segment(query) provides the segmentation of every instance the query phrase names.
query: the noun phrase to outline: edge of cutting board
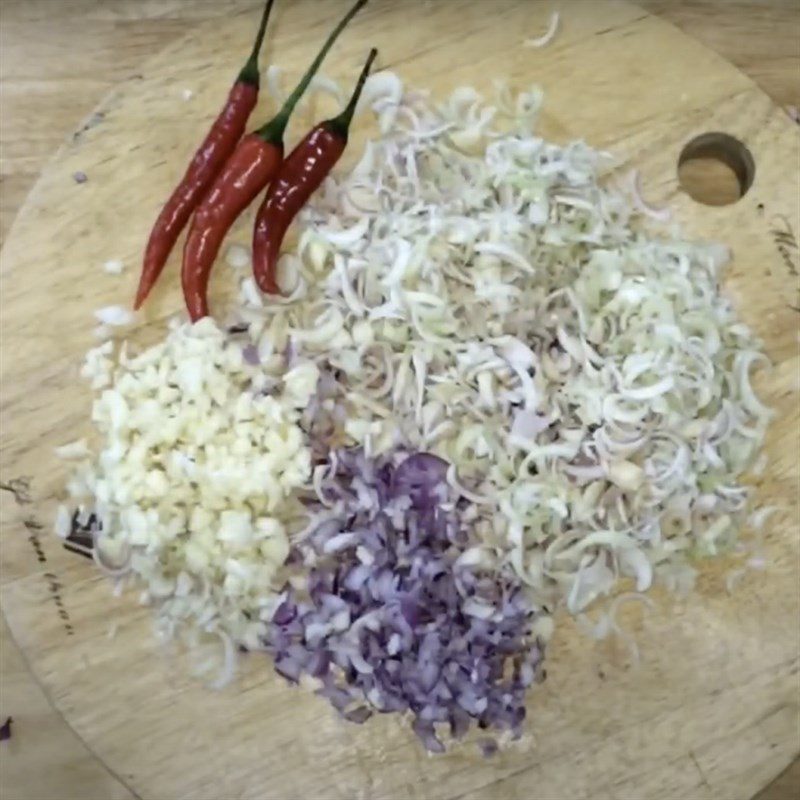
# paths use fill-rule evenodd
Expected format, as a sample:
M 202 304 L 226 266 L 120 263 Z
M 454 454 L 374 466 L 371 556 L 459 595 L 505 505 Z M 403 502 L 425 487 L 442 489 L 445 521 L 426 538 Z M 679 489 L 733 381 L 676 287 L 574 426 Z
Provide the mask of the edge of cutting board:
M 677 652 L 691 652 L 710 636 L 719 641 L 714 662 L 681 666 L 681 675 L 691 677 L 695 668 L 718 671 L 699 680 L 701 690 L 687 685 L 687 701 L 698 709 L 689 717 L 662 692 L 669 683 L 644 649 L 644 671 L 629 674 L 618 665 L 620 655 L 605 647 L 593 647 L 568 630 L 553 645 L 555 667 L 545 685 L 530 701 L 535 720 L 539 702 L 556 735 L 580 753 L 543 741 L 520 772 L 519 752 L 476 766 L 464 753 L 421 760 L 411 737 L 379 726 L 408 759 L 398 767 L 373 749 L 366 729 L 350 735 L 321 717 L 316 703 L 303 705 L 302 719 L 349 741 L 357 756 L 337 776 L 343 791 L 380 795 L 403 789 L 408 796 L 487 797 L 520 796 L 531 781 L 545 793 L 669 796 L 680 791 L 697 797 L 749 797 L 793 756 L 798 701 L 790 692 L 796 685 L 798 647 L 791 635 L 782 639 L 772 587 L 790 588 L 797 569 L 797 542 L 790 535 L 797 516 L 797 260 L 785 227 L 798 218 L 799 147 L 796 130 L 745 75 L 668 24 L 622 2 L 571 4 L 564 12 L 564 31 L 547 51 L 529 53 L 533 71 L 573 66 L 576 49 L 600 61 L 591 90 L 615 106 L 614 126 L 597 125 L 596 110 L 568 107 L 566 92 L 547 92 L 544 131 L 558 138 L 571 132 L 596 130 L 591 144 L 623 149 L 641 167 L 649 195 L 670 202 L 689 231 L 735 243 L 728 285 L 747 322 L 763 335 L 776 367 L 762 384 L 769 400 L 780 409 L 768 445 L 774 467 L 759 487 L 762 496 L 777 495 L 787 503 L 767 538 L 778 572 L 750 579 L 732 600 L 719 596 L 725 580 L 722 565 L 712 565 L 702 580 L 697 595 L 680 607 L 663 603 L 652 622 L 646 640 L 663 634 Z M 176 177 L 195 130 L 212 115 L 245 41 L 247 18 L 200 25 L 146 64 L 140 80 L 123 84 L 99 105 L 107 117 L 66 144 L 43 172 L 14 223 L 3 256 L 3 480 L 32 473 L 32 504 L 16 506 L 5 491 L 0 504 L 3 572 L 0 597 L 17 642 L 50 700 L 103 766 L 144 796 L 208 791 L 208 774 L 182 779 L 139 748 L 133 756 L 119 746 L 119 726 L 130 721 L 116 709 L 115 724 L 102 724 L 72 694 L 83 667 L 110 666 L 113 679 L 115 647 L 127 646 L 143 668 L 170 677 L 161 663 L 147 665 L 147 614 L 129 602 L 113 610 L 121 629 L 113 646 L 98 633 L 110 603 L 98 579 L 29 522 L 48 525 L 63 466 L 38 460 L 70 427 L 84 424 L 87 396 L 75 390 L 74 358 L 91 344 L 90 309 L 125 298 L 136 276 L 136 252 L 155 206 Z M 756 183 L 739 204 L 721 209 L 699 207 L 676 190 L 676 148 L 692 134 L 721 129 L 745 140 L 756 157 Z M 672 59 L 693 59 L 703 86 L 660 77 L 666 95 L 678 101 L 669 130 L 655 136 L 652 129 L 665 124 L 652 101 L 633 90 L 650 66 L 631 62 L 629 80 L 608 84 L 608 65 L 600 54 L 613 47 L 641 47 L 646 56 L 648 42 L 662 42 Z M 399 26 L 378 25 L 392 10 L 376 2 L 355 23 L 331 60 L 330 73 L 346 80 L 368 41 L 404 51 L 401 60 L 386 59 L 403 76 L 435 58 L 425 51 L 425 31 L 417 31 L 410 47 Z M 606 684 L 617 699 L 650 688 L 642 702 L 637 726 L 616 709 L 605 720 L 600 740 L 556 725 L 570 699 Z M 290 55 L 278 61 L 296 71 L 312 51 L 306 42 L 310 25 L 316 36 L 334 15 L 300 3 L 278 20 L 277 38 Z M 525 3 L 498 3 L 483 25 L 491 49 L 511 42 L 496 17 L 519 18 Z M 238 698 L 267 683 L 276 705 L 296 697 L 264 676 L 264 665 L 247 664 Z M 84 285 L 73 285 L 51 269 L 72 253 L 90 270 Z M 467 67 L 443 55 L 434 81 L 451 85 L 481 63 Z M 258 792 L 257 775 L 236 774 L 214 788 L 250 796 Z M 122 257 L 130 264 L 123 285 L 103 276 L 98 267 L 105 258 Z M 482 21 L 470 3 L 449 3 L 460 11 L 451 21 L 469 32 Z M 297 741 L 305 755 L 330 768 L 330 748 Z M 49 421 L 62 389 L 73 392 L 57 432 Z M 31 297 L 29 273 L 40 271 L 51 307 Z M 652 127 L 642 123 L 626 104 L 634 96 L 653 109 Z M 655 758 L 673 752 L 675 735 L 687 740 L 676 757 L 654 769 Z M 525 18 L 525 31 L 538 29 L 547 16 L 540 7 Z M 233 700 L 229 691 L 209 702 L 209 709 L 223 714 Z M 196 102 L 181 105 L 174 87 L 192 85 Z M 157 312 L 175 306 L 175 291 L 161 293 Z M 424 6 L 429 25 L 452 12 Z M 78 188 L 70 176 L 81 168 L 91 181 Z M 417 767 L 419 782 L 404 784 L 400 774 Z M 140 709 L 149 724 L 161 724 L 147 705 Z M 791 599 L 780 609 L 791 619 L 798 617 Z M 135 137 L 122 133 L 126 123 L 140 122 Z M 198 698 L 181 678 L 176 692 Z M 30 424 L 42 440 L 30 447 Z M 238 713 L 246 714 L 249 701 L 236 700 Z M 738 664 L 764 668 L 736 674 Z M 37 561 L 32 536 L 48 563 Z M 548 738 L 547 728 L 535 729 L 542 741 Z M 121 175 L 131 192 L 119 192 Z M 213 64 L 207 46 L 215 39 Z

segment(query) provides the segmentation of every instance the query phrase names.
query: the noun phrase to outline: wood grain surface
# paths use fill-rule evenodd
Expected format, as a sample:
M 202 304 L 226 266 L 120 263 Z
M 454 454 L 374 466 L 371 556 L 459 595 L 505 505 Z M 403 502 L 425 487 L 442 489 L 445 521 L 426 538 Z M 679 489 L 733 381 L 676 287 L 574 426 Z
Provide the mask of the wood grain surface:
M 595 652 L 567 633 L 554 655 L 553 680 L 532 706 L 540 712 L 538 749 L 484 766 L 463 755 L 423 762 L 405 733 L 383 732 L 395 747 L 390 759 L 369 740 L 376 731 L 351 736 L 357 755 L 340 776 L 351 796 L 503 798 L 522 797 L 749 797 L 780 771 L 798 750 L 796 596 L 797 454 L 796 317 L 779 310 L 792 283 L 757 206 L 797 219 L 797 133 L 752 84 L 712 54 L 633 8 L 612 6 L 613 48 L 580 50 L 580 37 L 600 29 L 595 4 L 563 3 L 565 35 L 535 63 L 548 95 L 552 127 L 633 153 L 657 195 L 670 200 L 693 231 L 728 241 L 747 259 L 736 263 L 731 288 L 736 296 L 754 301 L 745 316 L 766 338 L 779 370 L 766 389 L 783 414 L 770 442 L 781 471 L 760 490 L 789 504 L 770 541 L 780 568 L 766 586 L 752 579 L 735 600 L 720 596 L 720 575 L 712 575 L 676 620 L 660 613 L 645 637 L 651 653 L 666 641 L 675 653 L 649 660 L 637 675 L 613 669 L 604 682 L 596 674 L 614 654 Z M 180 102 L 152 99 L 159 80 L 194 87 L 191 65 L 202 67 L 207 52 L 217 53 L 223 75 L 202 75 L 183 127 L 170 130 L 185 151 L 193 126 L 212 111 L 253 13 L 253 2 L 33 0 L 2 4 L 2 235 L 43 164 L 109 89 L 121 85 L 107 125 L 85 134 L 92 152 L 66 149 L 47 169 L 3 256 L 3 481 L 24 465 L 37 475 L 37 512 L 48 524 L 59 466 L 40 466 L 60 433 L 19 399 L 32 386 L 44 386 L 41 408 L 52 411 L 73 378 L 64 368 L 43 369 L 41 351 L 22 357 L 9 348 L 9 318 L 23 330 L 37 324 L 39 313 L 57 311 L 59 294 L 67 284 L 44 276 L 48 308 L 30 290 L 46 264 L 65 259 L 68 278 L 80 282 L 88 261 L 108 252 L 108 236 L 76 235 L 86 217 L 62 183 L 76 164 L 98 166 L 113 147 L 154 146 L 143 128 L 152 115 L 165 124 Z M 17 651 L 2 625 L 0 712 L 15 715 L 15 737 L 0 746 L 0 794 L 2 798 L 240 796 L 294 797 L 315 787 L 274 759 L 293 760 L 290 752 L 263 758 L 281 782 L 254 770 L 225 775 L 231 765 L 214 757 L 206 766 L 179 753 L 179 772 L 168 763 L 170 725 L 164 732 L 163 708 L 185 725 L 208 726 L 195 743 L 212 748 L 219 716 L 246 720 L 253 692 L 281 725 L 329 725 L 317 704 L 302 702 L 271 680 L 265 686 L 262 666 L 248 673 L 237 697 L 207 698 L 181 682 L 177 700 L 131 678 L 119 648 L 144 672 L 164 676 L 164 665 L 148 663 L 146 616 L 127 603 L 114 610 L 124 629 L 113 645 L 104 636 L 108 596 L 82 566 L 51 554 L 82 630 L 80 646 L 60 647 L 60 629 L 50 621 L 53 588 L 30 561 L 30 511 L 2 492 L 2 600 L 24 655 Z M 779 104 L 800 104 L 797 80 L 799 26 L 796 3 L 646 3 L 761 81 Z M 746 139 L 756 153 L 759 178 L 748 196 L 725 212 L 703 210 L 676 193 L 674 144 L 709 125 L 722 126 Z M 616 109 L 612 120 L 596 109 L 574 118 L 565 71 L 581 86 L 575 48 L 590 61 L 599 86 L 630 83 L 608 97 L 636 96 L 639 109 Z M 155 201 L 135 168 L 130 175 L 132 212 L 99 188 L 90 206 L 130 214 L 115 246 L 133 259 Z M 119 302 L 119 286 L 86 287 L 71 294 L 95 294 L 61 320 L 69 334 L 46 334 L 47 358 L 74 358 L 88 337 L 87 313 L 107 296 Z M 376 31 L 385 52 L 402 50 L 402 74 L 437 86 L 436 57 L 427 54 L 411 61 L 415 47 Z M 391 22 L 387 5 L 378 3 L 374 16 L 362 23 L 334 61 L 333 74 L 355 61 L 373 24 Z M 281 30 L 302 31 L 301 12 L 316 32 L 335 11 L 331 2 L 288 11 Z M 498 3 L 534 34 L 547 18 L 548 5 Z M 310 745 L 300 734 L 294 741 L 311 760 L 339 770 L 342 753 Z M 443 29 L 474 30 L 487 3 L 474 3 Z M 299 38 L 287 33 L 285 64 L 298 67 L 310 52 Z M 86 396 L 76 391 L 76 402 L 64 398 L 69 424 L 81 424 Z M 513 43 L 492 32 L 500 70 L 520 66 L 500 46 Z M 624 720 L 608 705 L 632 697 L 644 699 Z M 773 788 L 773 798 L 798 796 L 791 776 Z M 133 730 L 118 704 L 125 698 L 139 703 Z M 457 65 L 450 80 L 477 80 L 472 64 Z M 677 112 L 659 103 L 689 93 L 690 104 Z M 86 665 L 103 666 L 102 686 L 87 681 Z M 425 778 L 416 789 L 402 780 L 410 769 Z M 153 184 L 159 198 L 171 177 L 162 171 Z M 121 686 L 116 704 L 109 699 L 108 681 Z M 655 52 L 670 71 L 652 69 Z M 63 652 L 85 661 L 64 664 Z M 29 445 L 33 429 L 44 441 Z

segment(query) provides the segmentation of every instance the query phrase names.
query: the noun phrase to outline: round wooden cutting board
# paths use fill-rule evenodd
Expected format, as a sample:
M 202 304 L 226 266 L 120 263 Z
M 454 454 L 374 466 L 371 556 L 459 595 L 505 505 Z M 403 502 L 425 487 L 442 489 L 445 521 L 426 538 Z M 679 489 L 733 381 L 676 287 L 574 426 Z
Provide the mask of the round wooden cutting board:
M 528 731 L 522 741 L 486 761 L 473 746 L 458 746 L 442 757 L 427 757 L 407 727 L 388 717 L 358 727 L 339 721 L 326 703 L 279 680 L 261 655 L 242 658 L 239 681 L 222 692 L 209 692 L 157 646 L 135 592 L 118 599 L 88 561 L 65 552 L 49 531 L 67 473 L 52 448 L 89 432 L 89 393 L 78 377 L 78 364 L 93 341 L 93 309 L 131 300 L 142 247 L 156 212 L 220 104 L 251 40 L 256 9 L 196 29 L 108 98 L 89 123 L 61 149 L 31 193 L 4 248 L 2 268 L 2 605 L 12 631 L 33 671 L 69 725 L 132 795 L 150 798 L 447 798 L 469 800 L 528 798 L 748 798 L 788 763 L 798 747 L 799 586 L 798 563 L 798 482 L 800 478 L 798 246 L 800 147 L 797 131 L 753 83 L 712 52 L 633 5 L 600 1 L 563 3 L 559 36 L 542 51 L 521 46 L 548 26 L 545 8 L 520 0 L 372 0 L 332 51 L 324 71 L 349 85 L 371 44 L 380 48 L 380 65 L 395 70 L 407 84 L 439 95 L 465 83 L 490 91 L 493 78 L 507 77 L 517 86 L 539 83 L 546 94 L 541 133 L 560 142 L 579 137 L 638 166 L 649 200 L 668 203 L 689 235 L 728 243 L 735 256 L 725 284 L 742 317 L 763 339 L 774 366 L 757 384 L 777 413 L 768 442 L 769 465 L 758 482 L 758 501 L 780 505 L 766 535 L 766 571 L 747 573 L 731 596 L 726 591 L 727 563 L 708 563 L 695 593 L 682 601 L 656 593 L 657 610 L 628 619 L 642 652 L 639 667 L 630 664 L 625 646 L 592 643 L 561 617 L 548 656 L 548 680 L 530 694 Z M 722 207 L 701 206 L 679 190 L 676 165 L 684 143 L 707 132 L 725 132 L 746 143 L 755 163 L 755 181 L 740 202 Z M 277 3 L 265 57 L 285 67 L 292 82 L 309 61 L 344 5 L 343 1 Z M 160 318 L 181 308 L 174 258 L 149 317 L 152 336 Z M 107 259 L 123 259 L 128 269 L 121 279 L 101 270 Z M 263 100 L 253 120 L 265 119 L 270 110 Z M 220 268 L 214 291 L 223 291 L 226 270 Z M 232 238 L 247 242 L 246 224 Z

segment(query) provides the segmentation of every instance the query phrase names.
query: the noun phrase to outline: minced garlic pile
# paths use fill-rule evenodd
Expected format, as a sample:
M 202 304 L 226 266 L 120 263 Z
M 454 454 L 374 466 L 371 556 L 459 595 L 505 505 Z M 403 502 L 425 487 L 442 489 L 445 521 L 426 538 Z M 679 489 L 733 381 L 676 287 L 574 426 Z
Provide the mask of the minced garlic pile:
M 299 513 L 292 493 L 310 479 L 310 454 L 296 421 L 316 387 L 316 367 L 301 364 L 275 380 L 245 359 L 241 342 L 234 341 L 207 318 L 194 325 L 174 325 L 162 342 L 131 358 L 124 343 L 115 357 L 111 341 L 88 353 L 83 372 L 98 393 L 93 405 L 92 420 L 103 441 L 94 459 L 83 442 L 61 449 L 60 455 L 78 462 L 68 489 L 74 502 L 85 503 L 84 519 L 94 510 L 101 525 L 95 536 L 95 559 L 116 577 L 137 576 L 145 590 L 143 599 L 157 608 L 160 633 L 170 637 L 180 623 L 191 619 L 199 629 L 229 636 L 236 642 L 255 649 L 275 604 L 274 579 L 289 550 L 286 527 Z M 58 532 L 65 537 L 70 533 L 70 513 L 62 506 L 57 523 Z

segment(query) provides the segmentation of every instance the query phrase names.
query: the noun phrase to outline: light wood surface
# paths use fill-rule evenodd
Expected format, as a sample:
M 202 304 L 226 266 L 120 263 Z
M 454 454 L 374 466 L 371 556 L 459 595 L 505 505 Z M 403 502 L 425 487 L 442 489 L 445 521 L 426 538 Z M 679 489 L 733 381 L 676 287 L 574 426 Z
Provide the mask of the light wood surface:
M 63 472 L 50 449 L 85 424 L 87 396 L 75 380 L 74 360 L 90 341 L 91 308 L 126 298 L 135 270 L 119 285 L 98 270 L 103 259 L 120 256 L 133 264 L 153 213 L 196 137 L 195 128 L 214 111 L 248 38 L 253 4 L 154 3 L 74 3 L 78 19 L 52 18 L 52 3 L 30 3 L 38 35 L 57 50 L 88 25 L 107 26 L 107 41 L 74 72 L 52 60 L 63 81 L 76 80 L 95 92 L 119 83 L 102 123 L 66 145 L 33 191 L 3 252 L 3 387 L 2 478 L 32 474 L 31 504 L 18 505 L 2 492 L 2 603 L 27 664 L 3 646 L 2 708 L 22 702 L 14 738 L 0 749 L 3 797 L 125 796 L 166 797 L 584 797 L 749 797 L 785 766 L 798 749 L 797 520 L 797 316 L 785 306 L 796 284 L 770 233 L 778 213 L 797 220 L 798 132 L 752 83 L 711 52 L 633 6 L 568 3 L 562 34 L 552 48 L 537 54 L 519 49 L 519 39 L 543 28 L 549 8 L 534 3 L 453 3 L 404 5 L 399 11 L 375 1 L 331 57 L 329 72 L 340 77 L 352 71 L 368 41 L 409 81 L 442 89 L 467 81 L 483 84 L 493 71 L 539 80 L 548 93 L 545 127 L 558 136 L 580 136 L 635 158 L 655 199 L 668 199 L 692 232 L 732 243 L 737 256 L 729 286 L 745 317 L 764 337 L 778 367 L 763 386 L 781 413 L 770 440 L 772 468 L 759 493 L 785 506 L 768 539 L 774 567 L 766 577 L 752 576 L 732 599 L 724 596 L 723 566 L 712 570 L 695 597 L 676 609 L 668 603 L 638 631 L 645 656 L 639 671 L 624 670 L 613 650 L 593 649 L 564 625 L 551 654 L 548 681 L 532 700 L 531 742 L 488 763 L 464 751 L 428 761 L 408 735 L 388 720 L 358 730 L 338 724 L 320 703 L 284 688 L 251 658 L 238 688 L 213 697 L 172 672 L 149 640 L 146 614 L 130 600 L 113 601 L 100 580 L 41 533 L 47 565 L 40 564 L 29 540 L 31 516 L 48 526 Z M 675 165 L 680 144 L 689 136 L 710 129 L 724 129 L 748 141 L 757 162 L 757 181 L 743 201 L 723 209 L 701 208 L 677 192 Z M 281 63 L 299 70 L 340 4 L 296 4 L 275 20 Z M 54 125 L 29 125 L 33 151 L 39 136 L 52 150 Z M 141 22 L 140 50 L 116 29 Z M 575 88 L 592 86 L 592 103 L 575 105 Z M 427 23 L 402 36 L 411 10 Z M 70 177 L 78 168 L 90 174 L 90 183 L 77 187 Z M 3 81 L 16 69 L 3 47 Z M 28 664 L 47 695 L 26 681 Z M 484 32 L 456 48 L 459 36 L 485 28 Z M 58 613 L 57 596 L 69 617 L 70 635 Z M 65 720 L 50 724 L 49 700 Z M 111 617 L 120 624 L 115 639 L 106 637 Z M 191 103 L 179 100 L 183 87 L 196 91 Z M 139 55 L 131 75 L 124 59 Z M 176 41 L 188 20 L 188 38 Z

